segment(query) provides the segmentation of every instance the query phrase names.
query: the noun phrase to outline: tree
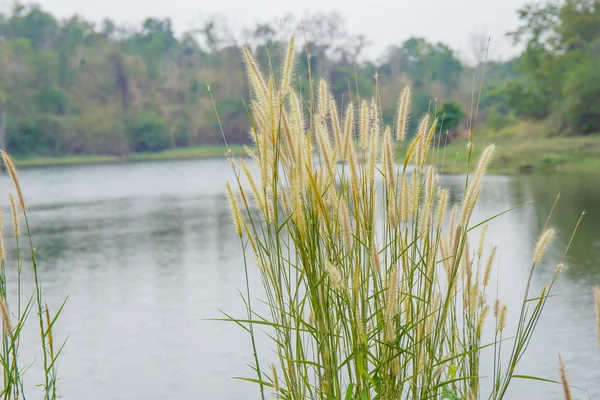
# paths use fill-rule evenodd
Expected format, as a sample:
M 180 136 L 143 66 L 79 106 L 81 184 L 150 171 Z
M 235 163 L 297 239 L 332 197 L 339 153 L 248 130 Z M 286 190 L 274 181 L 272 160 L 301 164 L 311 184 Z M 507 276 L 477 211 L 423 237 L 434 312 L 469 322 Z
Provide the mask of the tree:
M 592 54 L 587 57 L 578 66 L 567 73 L 563 90 L 563 96 L 560 103 L 560 110 L 561 118 L 566 129 L 570 132 L 578 134 L 583 134 L 600 133 L 600 56 L 597 54 Z
M 600 130 L 599 123 L 593 123 L 594 109 L 600 90 L 591 79 L 597 79 L 592 66 L 598 59 L 594 54 L 593 48 L 600 34 L 600 3 L 596 0 L 566 0 L 564 1 L 552 1 L 544 4 L 536 3 L 528 4 L 519 11 L 519 16 L 522 22 L 518 29 L 510 34 L 516 43 L 526 44 L 526 48 L 520 59 L 520 68 L 523 72 L 522 77 L 507 87 L 511 103 L 517 113 L 527 117 L 539 119 L 551 116 L 558 118 L 558 125 L 574 133 L 587 133 Z
M 442 128 L 446 131 L 451 135 L 455 133 L 459 125 L 464 121 L 465 113 L 461 105 L 454 101 L 448 100 L 443 102 L 437 112 L 442 123 Z

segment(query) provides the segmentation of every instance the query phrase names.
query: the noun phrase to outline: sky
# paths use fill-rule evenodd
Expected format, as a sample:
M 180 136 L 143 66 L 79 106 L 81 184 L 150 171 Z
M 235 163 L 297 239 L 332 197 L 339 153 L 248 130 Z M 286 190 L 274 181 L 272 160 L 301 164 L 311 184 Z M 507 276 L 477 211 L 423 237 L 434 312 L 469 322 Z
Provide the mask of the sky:
M 350 33 L 365 34 L 373 42 L 366 51 L 370 57 L 380 56 L 388 45 L 400 43 L 411 36 L 421 36 L 431 41 L 442 41 L 458 51 L 461 58 L 469 61 L 471 57 L 470 35 L 476 32 L 486 32 L 491 35 L 490 56 L 495 59 L 505 59 L 518 53 L 520 49 L 514 47 L 504 34 L 518 26 L 517 10 L 525 4 L 526 0 L 327 0 L 299 0 L 295 2 L 283 0 L 218 0 L 214 1 L 184 0 L 34 0 L 46 10 L 60 17 L 67 17 L 78 14 L 89 20 L 98 21 L 108 17 L 118 22 L 138 24 L 147 17 L 170 17 L 176 30 L 181 31 L 198 24 L 201 18 L 217 14 L 226 15 L 231 24 L 251 26 L 260 21 L 271 20 L 289 13 L 299 16 L 318 11 L 323 12 L 336 11 L 346 19 Z

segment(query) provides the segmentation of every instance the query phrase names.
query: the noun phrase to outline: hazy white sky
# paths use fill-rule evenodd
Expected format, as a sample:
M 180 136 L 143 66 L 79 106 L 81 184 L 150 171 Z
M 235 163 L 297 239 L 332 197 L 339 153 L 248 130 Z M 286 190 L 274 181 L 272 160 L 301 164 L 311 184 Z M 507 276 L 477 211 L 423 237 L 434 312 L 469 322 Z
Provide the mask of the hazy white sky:
M 213 0 L 209 1 L 189 0 L 35 0 L 44 8 L 62 18 L 76 13 L 95 21 L 108 17 L 119 22 L 138 23 L 148 16 L 171 17 L 177 30 L 181 31 L 189 27 L 202 16 L 225 14 L 234 22 L 247 25 L 281 16 L 289 12 L 301 16 L 307 12 L 322 11 L 338 11 L 346 18 L 351 33 L 364 33 L 374 42 L 368 50 L 370 55 L 379 55 L 389 44 L 401 42 L 411 35 L 423 36 L 432 41 L 442 41 L 459 51 L 465 58 L 469 58 L 469 36 L 472 32 L 486 30 L 492 37 L 491 56 L 504 58 L 517 52 L 503 34 L 516 27 L 518 20 L 516 11 L 528 0 L 336 0 L 298 0 L 294 2 L 282 0 Z

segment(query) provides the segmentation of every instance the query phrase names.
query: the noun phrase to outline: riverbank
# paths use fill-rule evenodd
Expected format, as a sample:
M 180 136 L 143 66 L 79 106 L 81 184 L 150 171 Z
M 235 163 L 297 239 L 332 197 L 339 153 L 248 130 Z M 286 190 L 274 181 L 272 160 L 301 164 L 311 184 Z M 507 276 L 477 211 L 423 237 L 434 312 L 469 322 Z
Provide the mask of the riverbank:
M 544 134 L 546 128 L 538 124 L 522 122 L 494 133 L 485 127 L 477 129 L 471 163 L 471 169 L 476 164 L 479 153 L 490 143 L 497 144 L 497 151 L 489 170 L 494 173 L 513 174 L 540 172 L 561 172 L 596 173 L 600 172 L 600 135 L 568 137 L 550 137 Z M 174 149 L 156 153 L 136 153 L 122 157 L 99 155 L 79 155 L 55 157 L 47 157 L 15 158 L 15 162 L 19 168 L 64 165 L 93 164 L 161 160 L 188 159 L 221 157 L 225 155 L 225 146 L 199 146 L 194 147 Z M 431 151 L 428 162 L 437 164 L 444 173 L 462 173 L 468 170 L 467 138 L 460 138 L 444 147 Z M 235 145 L 230 147 L 235 156 L 244 154 L 243 146 Z M 399 160 L 404 160 L 407 142 L 400 145 Z
M 198 146 L 193 147 L 173 149 L 154 153 L 134 153 L 129 155 L 123 156 L 93 155 L 73 155 L 54 157 L 27 157 L 23 158 L 15 157 L 14 160 L 16 165 L 21 168 L 66 165 L 95 164 L 147 161 L 158 160 L 166 160 L 208 158 L 212 158 L 225 156 L 226 150 L 224 146 Z M 243 146 L 237 145 L 230 146 L 233 155 L 239 155 L 244 154 Z
M 511 174 L 516 174 L 540 172 L 561 172 L 594 173 L 600 172 L 600 135 L 576 136 L 547 136 L 545 127 L 539 124 L 522 122 L 497 132 L 492 132 L 483 127 L 476 131 L 471 162 L 471 170 L 475 167 L 479 154 L 489 143 L 495 143 L 497 150 L 489 170 L 494 173 Z M 437 151 L 430 152 L 429 162 L 435 163 L 446 173 L 462 173 L 468 170 L 468 138 L 460 138 Z

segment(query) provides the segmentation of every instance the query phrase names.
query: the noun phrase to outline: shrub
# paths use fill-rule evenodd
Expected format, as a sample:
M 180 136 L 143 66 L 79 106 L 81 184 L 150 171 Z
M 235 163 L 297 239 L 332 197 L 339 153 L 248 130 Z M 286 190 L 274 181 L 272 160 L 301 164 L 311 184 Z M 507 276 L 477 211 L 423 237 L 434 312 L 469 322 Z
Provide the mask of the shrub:
M 156 114 L 147 112 L 141 115 L 132 121 L 130 129 L 130 146 L 134 152 L 157 152 L 169 148 L 170 142 L 170 137 L 168 131 L 167 125 L 163 118 Z
M 7 289 L 6 268 L 9 264 L 3 235 L 4 221 L 0 213 L 0 317 L 2 321 L 2 344 L 0 350 L 0 367 L 3 377 L 3 385 L 0 394 L 4 399 L 25 399 L 24 386 L 24 374 L 32 365 L 22 365 L 19 356 L 19 349 L 22 343 L 21 336 L 22 330 L 31 313 L 37 314 L 40 333 L 43 369 L 43 382 L 38 385 L 43 389 L 43 400 L 57 400 L 57 360 L 64 346 L 56 342 L 53 336 L 53 327 L 65 304 L 66 299 L 53 316 L 44 301 L 29 224 L 26 205 L 16 169 L 9 155 L 1 150 L 1 155 L 5 166 L 15 186 L 16 196 L 9 194 L 12 214 L 14 239 L 16 243 L 16 257 L 14 261 L 14 266 L 17 270 L 17 281 L 9 284 L 15 284 L 18 295 L 17 304 L 13 304 L 12 311 L 7 298 Z M 34 291 L 26 303 L 21 302 L 21 272 L 23 265 L 23 258 L 30 256 L 34 285 Z M 23 242 L 20 237 L 23 231 L 28 238 Z M 20 222 L 21 216 L 25 222 L 23 227 Z

